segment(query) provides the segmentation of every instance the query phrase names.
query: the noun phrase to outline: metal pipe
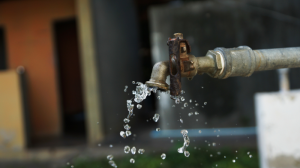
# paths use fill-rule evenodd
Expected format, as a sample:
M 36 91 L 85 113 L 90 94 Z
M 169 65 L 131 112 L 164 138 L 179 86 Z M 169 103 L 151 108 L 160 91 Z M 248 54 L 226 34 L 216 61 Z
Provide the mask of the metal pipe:
M 253 50 L 249 47 L 245 46 L 239 46 L 241 47 L 228 49 L 222 48 L 217 48 L 214 50 L 224 61 L 223 72 L 219 74 L 213 74 L 215 78 L 224 79 L 229 77 L 240 76 L 245 76 L 247 77 L 252 75 L 254 71 L 258 71 L 271 70 L 285 68 L 295 68 L 300 67 L 300 47 L 288 48 L 269 49 L 257 50 Z
M 271 49 L 255 50 L 253 51 L 257 58 L 260 58 L 261 61 L 260 66 L 257 66 L 255 71 L 271 70 L 285 68 L 295 68 L 300 67 L 300 47 L 295 47 L 291 48 L 287 48 Z

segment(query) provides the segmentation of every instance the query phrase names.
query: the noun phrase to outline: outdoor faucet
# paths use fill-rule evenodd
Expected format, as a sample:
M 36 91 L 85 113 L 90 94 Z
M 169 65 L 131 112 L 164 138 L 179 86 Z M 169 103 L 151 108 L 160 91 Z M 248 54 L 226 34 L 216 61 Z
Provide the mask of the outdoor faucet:
M 229 77 L 240 76 L 249 77 L 256 71 L 271 70 L 285 68 L 295 68 L 300 67 L 300 47 L 269 49 L 253 50 L 247 46 L 240 46 L 236 48 L 228 48 L 228 49 L 220 47 L 213 50 L 209 50 L 205 56 L 199 57 L 189 54 L 192 51 L 188 41 L 183 38 L 183 33 L 175 33 L 173 38 L 169 38 L 167 44 L 169 47 L 169 60 L 167 61 L 156 63 L 153 68 L 150 80 L 145 83 L 149 87 L 156 87 L 161 90 L 170 90 L 171 97 L 180 95 L 181 91 L 181 77 L 186 77 L 190 80 L 198 74 L 201 75 L 205 73 L 214 78 L 225 79 Z M 170 87 L 166 82 L 167 76 L 170 75 Z

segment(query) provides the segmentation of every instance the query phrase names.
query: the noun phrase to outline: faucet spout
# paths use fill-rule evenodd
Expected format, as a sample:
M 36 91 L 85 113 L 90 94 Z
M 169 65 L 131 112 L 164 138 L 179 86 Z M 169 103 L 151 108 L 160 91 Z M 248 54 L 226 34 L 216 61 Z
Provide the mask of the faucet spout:
M 153 67 L 152 74 L 151 73 L 151 78 L 150 80 L 146 82 L 146 85 L 150 87 L 156 87 L 161 90 L 165 90 L 163 91 L 169 90 L 169 86 L 166 82 L 166 79 L 169 74 L 169 61 L 165 61 L 161 62 L 157 62 Z

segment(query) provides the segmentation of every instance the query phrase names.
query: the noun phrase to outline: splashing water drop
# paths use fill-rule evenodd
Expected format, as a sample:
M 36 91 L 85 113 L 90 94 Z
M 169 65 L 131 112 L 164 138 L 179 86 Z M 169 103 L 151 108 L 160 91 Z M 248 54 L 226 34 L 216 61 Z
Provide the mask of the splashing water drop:
M 113 167 L 117 168 L 117 166 L 114 161 L 110 160 L 112 161 L 109 161 L 109 164 Z
M 252 158 L 252 155 L 249 155 L 250 158 Z
M 131 149 L 131 153 L 134 154 L 136 153 L 136 148 L 133 146 Z
M 153 119 L 156 123 L 159 119 L 159 114 L 155 114 L 153 118 Z
M 181 148 L 178 148 L 178 153 L 183 153 L 184 152 L 184 148 L 183 147 L 179 147 Z
M 181 97 L 181 100 L 182 102 L 186 100 L 185 99 L 184 97 Z
M 124 151 L 127 155 L 130 151 L 130 147 L 129 146 L 125 146 L 124 149 Z
M 187 114 L 189 115 L 187 116 L 192 116 L 193 114 L 193 112 L 191 112 Z
M 180 102 L 179 98 L 178 100 L 177 98 L 175 101 L 175 104 L 179 104 Z
M 143 149 L 139 149 L 138 152 L 140 154 L 142 154 L 146 151 Z
M 124 129 L 128 131 L 129 130 L 132 128 L 127 124 L 124 126 Z
M 132 84 L 135 84 L 135 81 L 132 81 Z
M 130 163 L 135 163 L 135 161 L 132 157 L 130 160 Z
M 126 133 L 124 131 L 120 131 L 120 136 L 124 138 L 126 138 Z
M 185 157 L 189 157 L 190 155 L 189 151 L 184 151 L 184 153 Z
M 204 102 L 204 105 L 207 105 L 207 102 Z
M 166 154 L 164 153 L 162 153 L 161 157 L 163 160 L 166 159 Z
M 199 115 L 199 111 L 198 113 L 197 111 L 193 114 L 198 115 Z
M 124 123 L 129 123 L 131 121 L 127 118 L 124 118 L 123 122 L 124 120 Z
M 184 107 L 188 107 L 188 103 L 184 103 Z
M 112 160 L 113 159 L 113 155 L 108 155 L 107 158 L 108 160 Z
M 127 137 L 131 135 L 131 131 L 126 131 L 126 135 Z
M 137 103 L 137 108 L 140 109 L 142 108 L 142 105 L 138 104 Z

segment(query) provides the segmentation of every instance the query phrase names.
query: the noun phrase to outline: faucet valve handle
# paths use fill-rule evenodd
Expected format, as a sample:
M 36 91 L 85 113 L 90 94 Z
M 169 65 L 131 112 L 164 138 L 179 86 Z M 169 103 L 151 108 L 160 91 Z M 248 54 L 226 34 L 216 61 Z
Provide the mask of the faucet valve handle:
M 170 95 L 174 96 L 178 96 L 180 94 L 181 90 L 181 75 L 180 58 L 180 37 L 178 37 L 171 39 L 170 37 L 168 41 L 169 51 L 169 63 L 170 81 Z

